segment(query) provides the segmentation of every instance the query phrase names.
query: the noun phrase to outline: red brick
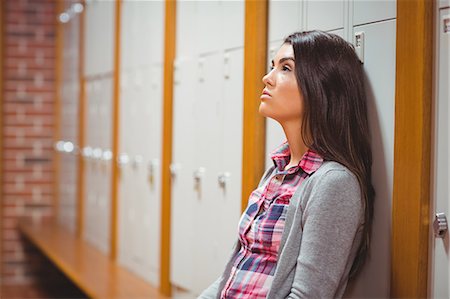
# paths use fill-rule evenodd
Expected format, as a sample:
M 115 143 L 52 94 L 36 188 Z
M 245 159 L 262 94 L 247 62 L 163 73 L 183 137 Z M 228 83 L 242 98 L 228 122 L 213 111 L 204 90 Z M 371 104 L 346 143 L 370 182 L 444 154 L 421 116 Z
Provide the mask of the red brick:
M 33 57 L 34 58 L 20 59 L 6 59 L 4 62 L 4 66 L 6 70 L 7 71 L 13 68 L 17 68 L 20 62 L 24 62 L 27 63 L 27 69 L 35 69 L 50 70 L 54 70 L 55 66 L 55 62 L 54 59 L 44 59 L 41 65 L 37 63 L 35 58 Z
M 6 47 L 13 46 L 17 47 L 23 40 L 26 40 L 27 46 L 32 48 L 35 49 L 56 49 L 55 47 L 55 43 L 52 41 L 43 41 L 37 42 L 37 41 L 19 37 L 9 36 L 7 40 L 4 41 Z
M 53 183 L 52 178 L 53 180 L 53 175 L 45 175 L 47 176 L 42 175 L 38 177 L 36 177 L 31 174 L 27 173 L 26 175 L 20 177 L 24 178 L 23 179 L 25 184 L 34 184 L 36 185 L 51 184 Z M 3 182 L 6 184 L 15 184 L 15 177 L 10 175 L 7 179 L 6 177 Z
M 47 270 L 47 262 L 28 242 L 24 242 L 17 228 L 18 217 L 26 216 L 47 219 L 53 212 L 53 142 L 54 119 L 56 47 L 55 41 L 56 29 L 56 2 L 52 0 L 6 0 L 5 5 L 4 42 L 5 46 L 3 76 L 4 81 L 2 122 L 3 144 L 2 166 L 4 172 L 2 184 L 2 236 L 0 243 L 3 249 L 1 281 L 5 283 L 25 284 L 35 280 L 40 276 L 52 282 L 53 273 Z M 42 144 L 40 155 L 33 151 L 33 144 L 36 140 Z M 39 197 L 33 198 L 33 189 L 38 187 L 41 192 Z M 16 184 L 18 177 L 22 180 L 23 189 L 18 190 Z M 17 93 L 17 88 L 24 88 L 25 93 Z M 23 157 L 22 163 L 17 163 L 17 157 Z M 35 166 L 39 166 L 39 173 L 35 172 Z M 36 75 L 39 80 L 35 85 Z M 20 139 L 16 138 L 18 132 Z
M 24 44 L 23 49 L 21 43 L 18 43 L 17 45 L 13 47 L 11 46 L 7 46 L 5 50 L 6 55 L 8 55 L 9 59 L 19 59 L 28 58 L 35 59 L 36 55 L 36 53 L 39 53 L 39 55 L 43 55 L 44 58 L 55 58 L 55 48 L 45 48 L 29 47 L 27 43 Z
M 29 196 L 30 198 L 33 194 L 31 188 L 25 188 L 25 190 L 18 190 L 15 184 L 4 184 L 4 189 L 3 191 L 5 195 Z M 53 194 L 53 184 L 54 183 L 50 184 L 41 185 L 41 187 L 43 194 Z M 11 214 L 5 214 L 6 216 Z

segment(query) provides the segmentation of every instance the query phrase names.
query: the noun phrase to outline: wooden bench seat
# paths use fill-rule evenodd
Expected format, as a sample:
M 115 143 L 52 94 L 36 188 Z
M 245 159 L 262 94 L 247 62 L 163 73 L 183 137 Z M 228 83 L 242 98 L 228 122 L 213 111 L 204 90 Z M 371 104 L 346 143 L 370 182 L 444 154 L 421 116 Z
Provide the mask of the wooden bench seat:
M 128 299 L 153 298 L 162 299 L 167 297 L 160 295 L 157 288 L 153 287 L 141 278 L 115 263 L 106 255 L 85 241 L 78 238 L 71 232 L 57 224 L 51 223 L 36 223 L 29 220 L 22 220 L 19 225 L 21 232 L 55 264 L 72 281 L 91 298 L 96 299 Z

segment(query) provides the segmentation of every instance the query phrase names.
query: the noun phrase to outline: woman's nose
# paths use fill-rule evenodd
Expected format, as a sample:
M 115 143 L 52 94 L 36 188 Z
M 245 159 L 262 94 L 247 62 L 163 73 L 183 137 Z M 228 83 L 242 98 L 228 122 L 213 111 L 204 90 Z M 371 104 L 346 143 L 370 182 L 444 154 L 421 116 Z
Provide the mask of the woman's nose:
M 269 85 L 273 86 L 273 80 L 271 76 L 272 70 L 270 71 L 264 76 L 263 75 L 262 81 L 266 86 Z

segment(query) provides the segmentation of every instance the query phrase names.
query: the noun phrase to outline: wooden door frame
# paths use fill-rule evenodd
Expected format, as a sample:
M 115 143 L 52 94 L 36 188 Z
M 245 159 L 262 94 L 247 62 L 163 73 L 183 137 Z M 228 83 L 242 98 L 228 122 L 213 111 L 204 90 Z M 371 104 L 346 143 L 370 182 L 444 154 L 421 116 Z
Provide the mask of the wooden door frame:
M 173 130 L 173 99 L 174 65 L 176 46 L 176 10 L 177 0 L 165 0 L 165 22 L 164 26 L 165 34 L 164 47 L 163 82 L 163 98 L 162 149 L 161 182 L 161 226 L 160 249 L 160 284 L 159 289 L 162 294 L 166 296 L 171 296 L 171 288 L 170 271 L 171 263 L 170 259 L 171 245 L 171 181 L 170 166 L 172 162 Z
M 427 298 L 429 229 L 430 219 L 430 170 L 431 148 L 431 116 L 433 81 L 432 67 L 434 51 L 434 10 L 435 0 L 397 0 L 397 26 L 396 71 L 395 125 L 394 160 L 394 174 L 392 208 L 391 279 L 391 285 L 390 296 L 397 298 Z
M 244 53 L 244 95 L 243 118 L 243 141 L 242 164 L 242 179 L 241 210 L 244 211 L 247 205 L 249 196 L 257 186 L 264 172 L 265 166 L 265 157 L 266 125 L 265 118 L 259 114 L 260 96 L 264 85 L 261 79 L 266 74 L 267 68 L 268 18 L 268 0 L 259 1 L 245 0 L 245 30 Z
M 120 58 L 121 52 L 121 18 L 122 0 L 115 0 L 114 31 L 114 47 L 113 70 L 113 100 L 112 131 L 112 156 L 111 165 L 112 169 L 111 180 L 111 203 L 110 226 L 110 258 L 114 261 L 116 261 L 118 257 L 118 223 L 119 187 L 119 167 L 117 163 L 119 155 L 120 145 L 120 132 L 119 128 L 120 124 L 120 82 L 121 62 Z

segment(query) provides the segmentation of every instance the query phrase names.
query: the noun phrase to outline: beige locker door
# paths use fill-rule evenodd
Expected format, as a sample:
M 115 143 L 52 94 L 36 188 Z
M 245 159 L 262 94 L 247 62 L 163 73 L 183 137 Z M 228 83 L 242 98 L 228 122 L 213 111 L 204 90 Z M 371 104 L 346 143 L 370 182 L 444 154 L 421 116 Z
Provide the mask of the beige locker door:
M 111 1 L 92 1 L 85 4 L 85 25 L 86 29 L 85 40 L 85 74 L 87 83 L 86 106 L 86 132 L 85 157 L 88 162 L 85 169 L 84 178 L 86 182 L 85 192 L 87 200 L 85 207 L 85 229 L 84 234 L 86 239 L 100 250 L 108 254 L 110 249 L 110 216 L 111 182 L 111 159 L 107 155 L 111 153 L 112 141 L 112 83 L 114 42 L 114 23 L 115 3 Z
M 353 25 L 361 25 L 379 21 L 391 19 L 396 18 L 396 0 L 353 0 L 352 7 L 353 5 L 353 15 L 352 13 L 353 21 Z
M 304 13 L 303 17 L 304 21 L 304 29 L 309 30 L 317 29 L 327 31 L 339 29 L 344 28 L 346 19 L 348 15 L 348 1 L 342 0 L 304 0 Z
M 78 109 L 79 99 L 79 74 L 78 70 L 79 58 L 78 46 L 80 37 L 79 28 L 80 18 L 76 14 L 69 22 L 64 25 L 64 34 L 62 63 L 63 65 L 62 75 L 60 119 L 60 128 L 61 132 L 58 151 L 60 155 L 59 188 L 59 205 L 58 222 L 73 232 L 76 230 L 77 198 L 76 187 L 77 189 L 78 163 L 78 119 L 79 113 Z M 32 195 L 38 197 L 43 196 L 38 188 Z
M 373 163 L 372 168 L 372 180 L 376 193 L 374 208 L 374 217 L 372 227 L 372 237 L 370 253 L 370 257 L 360 274 L 350 286 L 348 293 L 353 298 L 369 297 L 384 298 L 389 297 L 390 287 L 390 253 L 391 249 L 389 236 L 391 235 L 390 227 L 392 210 L 393 170 L 394 141 L 395 84 L 396 46 L 396 19 L 353 27 L 353 33 L 364 32 L 364 61 L 365 83 L 368 105 L 369 126 L 371 130 Z
M 131 271 L 137 274 L 154 285 L 159 285 L 160 239 L 160 178 L 162 90 L 163 30 L 163 19 L 164 7 L 162 2 L 154 2 L 136 1 L 134 2 L 124 2 L 122 13 L 122 35 L 121 76 L 123 80 L 121 84 L 120 113 L 120 150 L 122 159 L 119 183 L 119 200 L 120 204 L 119 215 L 119 262 Z
M 197 95 L 196 91 L 197 71 L 197 60 L 193 58 L 179 59 L 175 62 L 174 85 L 173 128 L 173 158 L 171 168 L 172 179 L 171 180 L 171 192 L 172 196 L 171 217 L 171 283 L 184 289 L 191 290 L 194 278 L 192 274 L 192 269 L 195 269 L 194 252 L 194 243 L 195 232 L 193 219 L 195 211 L 195 203 L 197 195 L 194 188 L 193 180 L 195 147 L 194 110 L 194 102 Z
M 449 90 L 450 48 L 450 8 L 440 9 L 436 17 L 438 18 L 437 34 L 436 73 L 436 101 L 434 114 L 435 118 L 434 149 L 433 182 L 432 189 L 434 201 L 434 212 L 429 224 L 433 224 L 436 213 L 441 213 L 448 218 L 450 214 L 449 171 L 449 134 L 450 130 L 448 118 L 450 114 L 450 109 L 449 100 L 450 94 Z M 431 298 L 449 298 L 450 294 L 450 269 L 449 236 L 448 231 L 444 231 L 441 237 L 437 237 L 431 236 L 431 258 L 432 256 L 430 287 Z

